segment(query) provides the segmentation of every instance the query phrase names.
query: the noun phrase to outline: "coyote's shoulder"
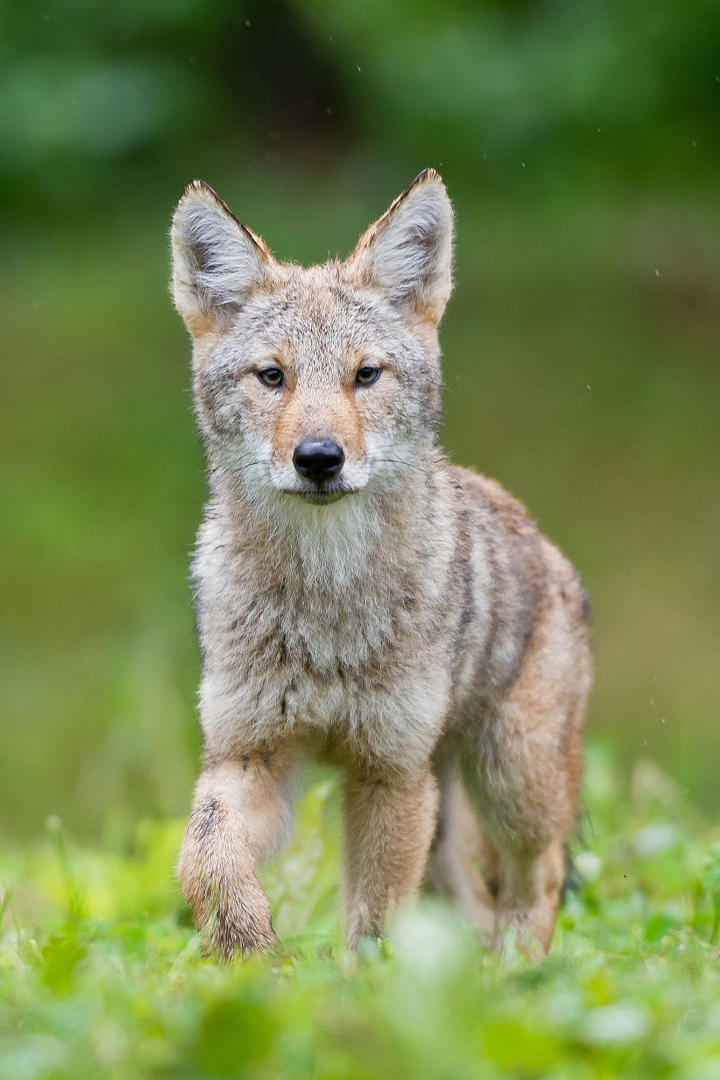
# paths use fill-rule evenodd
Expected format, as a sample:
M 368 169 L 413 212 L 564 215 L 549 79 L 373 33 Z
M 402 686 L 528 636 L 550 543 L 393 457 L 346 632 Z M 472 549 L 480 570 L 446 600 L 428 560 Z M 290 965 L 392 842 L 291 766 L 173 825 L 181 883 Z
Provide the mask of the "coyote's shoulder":
M 490 903 L 452 823 L 465 797 L 476 807 L 487 873 L 498 881 L 496 941 L 504 922 L 549 943 L 562 875 L 562 854 L 580 775 L 580 727 L 591 674 L 583 591 L 572 565 L 542 536 L 522 505 L 493 480 L 450 464 L 438 444 L 441 382 L 437 328 L 450 292 L 452 211 L 441 179 L 431 170 L 421 175 L 366 233 L 347 260 L 309 269 L 277 263 L 260 237 L 239 223 L 209 188 L 193 184 L 178 207 L 173 228 L 175 298 L 194 339 L 194 387 L 198 422 L 208 455 L 211 496 L 198 539 L 193 573 L 203 665 L 200 707 L 207 758 L 179 864 L 182 884 L 201 924 L 212 924 L 212 896 L 217 896 L 214 942 L 225 953 L 268 943 L 273 938 L 266 901 L 253 874 L 256 861 L 273 851 L 289 821 L 293 776 L 301 759 L 317 754 L 343 767 L 346 774 L 348 920 L 351 943 L 363 932 L 380 932 L 389 903 L 411 897 L 425 872 L 478 922 Z

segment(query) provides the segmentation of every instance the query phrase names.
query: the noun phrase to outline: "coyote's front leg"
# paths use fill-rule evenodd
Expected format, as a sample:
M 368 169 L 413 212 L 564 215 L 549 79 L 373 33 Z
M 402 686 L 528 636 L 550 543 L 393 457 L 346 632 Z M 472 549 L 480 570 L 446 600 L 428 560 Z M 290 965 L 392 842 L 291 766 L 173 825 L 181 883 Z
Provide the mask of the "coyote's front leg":
M 196 786 L 192 810 L 185 832 L 177 869 L 182 891 L 193 912 L 197 925 L 206 935 L 212 949 L 226 958 L 271 946 L 277 940 L 272 926 L 269 902 L 255 875 L 255 867 L 274 854 L 282 842 L 290 824 L 290 804 L 286 768 L 279 761 L 246 755 L 239 760 L 227 760 L 207 768 L 201 775 Z
M 348 945 L 354 949 L 362 935 L 383 935 L 388 910 L 393 906 L 414 899 L 421 883 L 434 830 L 438 804 L 437 785 L 429 764 L 418 770 L 397 775 L 390 774 L 368 777 L 351 776 L 348 781 L 346 791 L 346 822 L 345 891 Z

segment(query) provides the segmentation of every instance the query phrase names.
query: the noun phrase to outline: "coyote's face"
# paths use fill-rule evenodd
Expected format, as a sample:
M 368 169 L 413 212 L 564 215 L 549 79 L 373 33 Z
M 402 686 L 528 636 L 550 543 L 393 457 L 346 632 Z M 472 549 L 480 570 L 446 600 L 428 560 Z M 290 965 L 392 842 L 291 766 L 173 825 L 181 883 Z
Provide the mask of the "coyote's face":
M 194 339 L 195 389 L 199 423 L 213 464 L 226 468 L 253 491 L 277 492 L 315 504 L 324 504 L 361 491 L 375 479 L 409 468 L 419 447 L 434 440 L 439 414 L 439 353 L 436 330 L 450 292 L 452 210 L 441 179 L 432 171 L 421 174 L 362 238 L 347 261 L 306 269 L 276 262 L 261 239 L 237 221 L 209 188 L 197 182 L 187 189 L 173 220 L 174 290 L 176 304 Z

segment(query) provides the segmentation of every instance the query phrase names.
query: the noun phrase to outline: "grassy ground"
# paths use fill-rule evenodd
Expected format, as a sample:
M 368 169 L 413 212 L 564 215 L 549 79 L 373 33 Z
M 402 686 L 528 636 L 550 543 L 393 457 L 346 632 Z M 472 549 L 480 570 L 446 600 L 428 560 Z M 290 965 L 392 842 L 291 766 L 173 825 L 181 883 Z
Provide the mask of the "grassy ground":
M 46 839 L 31 850 L 6 851 L 0 862 L 4 894 L 0 962 L 0 1079 L 5 1080 L 253 1077 L 258 1078 L 491 1078 L 510 1075 L 525 1080 L 668 1077 L 713 1080 L 720 1075 L 720 830 L 708 828 L 668 776 L 649 761 L 636 764 L 629 790 L 620 785 L 607 753 L 595 746 L 589 755 L 586 786 L 587 815 L 575 858 L 585 881 L 565 902 L 551 956 L 538 967 L 512 955 L 503 962 L 484 954 L 449 909 L 429 899 L 398 921 L 391 940 L 369 948 L 355 962 L 343 951 L 338 914 L 339 851 L 337 782 L 332 775 L 314 775 L 300 803 L 292 847 L 264 872 L 285 954 L 222 967 L 202 957 L 171 877 L 182 824 L 142 823 L 130 852 L 84 848 L 68 841 L 57 818 L 48 820 Z

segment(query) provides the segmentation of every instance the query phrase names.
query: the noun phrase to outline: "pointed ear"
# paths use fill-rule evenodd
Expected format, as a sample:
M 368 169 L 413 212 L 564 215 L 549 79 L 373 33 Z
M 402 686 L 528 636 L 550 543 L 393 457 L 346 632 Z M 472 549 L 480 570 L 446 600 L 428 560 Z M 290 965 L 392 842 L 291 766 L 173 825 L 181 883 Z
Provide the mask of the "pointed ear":
M 195 181 L 186 188 L 174 214 L 171 232 L 173 267 L 172 287 L 176 307 L 192 335 L 196 338 L 209 331 L 224 329 L 258 283 L 271 275 L 276 263 L 261 238 L 239 222 L 212 189 L 201 181 Z
M 346 264 L 352 273 L 359 275 L 365 284 L 381 288 L 393 304 L 403 309 L 411 317 L 438 325 L 451 292 L 451 276 L 453 213 L 450 201 L 441 178 L 434 169 L 425 169 L 391 205 L 384 215 L 365 232 Z

